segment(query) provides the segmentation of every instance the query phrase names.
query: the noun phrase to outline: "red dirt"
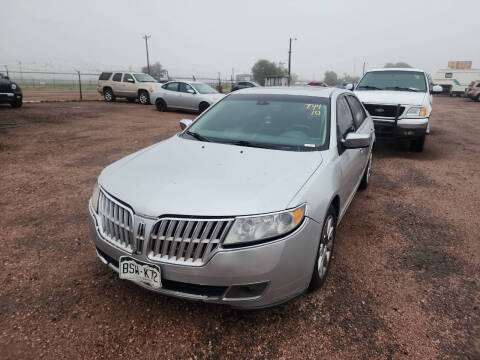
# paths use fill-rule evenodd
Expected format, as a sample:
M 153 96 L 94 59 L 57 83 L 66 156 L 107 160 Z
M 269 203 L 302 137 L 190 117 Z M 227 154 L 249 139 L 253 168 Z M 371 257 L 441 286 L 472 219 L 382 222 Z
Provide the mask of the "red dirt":
M 158 113 L 153 106 L 105 102 L 26 104 L 19 110 L 0 105 L 0 123 L 17 122 L 19 127 L 0 131 L 0 240 L 3 248 L 0 257 L 0 352 L 2 359 L 75 358 L 106 358 L 179 359 L 255 358 L 400 359 L 480 358 L 480 244 L 478 240 L 480 225 L 478 214 L 480 199 L 480 104 L 463 99 L 439 97 L 435 99 L 432 130 L 423 153 L 409 153 L 407 144 L 378 141 L 371 186 L 365 191 L 359 192 L 339 227 L 334 259 L 325 287 L 314 293 L 304 295 L 284 305 L 261 311 L 241 312 L 222 306 L 181 300 L 152 293 L 118 277 L 98 260 L 88 234 L 88 201 L 96 178 L 103 167 L 132 152 L 170 136 L 178 131 L 178 120 L 193 115 L 170 112 Z

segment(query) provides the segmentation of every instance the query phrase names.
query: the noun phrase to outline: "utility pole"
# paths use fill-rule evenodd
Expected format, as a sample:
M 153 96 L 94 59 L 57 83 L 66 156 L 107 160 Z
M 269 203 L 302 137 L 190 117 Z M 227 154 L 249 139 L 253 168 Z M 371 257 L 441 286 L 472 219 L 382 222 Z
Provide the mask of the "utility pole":
M 297 40 L 297 38 L 290 38 L 289 41 L 289 50 L 288 55 L 289 53 L 288 60 L 288 86 L 290 86 L 291 68 L 291 54 L 292 40 Z
M 365 68 L 366 62 L 364 62 L 363 64 L 363 68 L 362 77 L 365 73 Z
M 147 64 L 148 73 L 150 76 L 150 67 L 149 60 L 148 43 L 148 39 L 151 38 L 151 35 L 148 35 L 146 34 L 141 38 L 145 39 L 146 48 Z

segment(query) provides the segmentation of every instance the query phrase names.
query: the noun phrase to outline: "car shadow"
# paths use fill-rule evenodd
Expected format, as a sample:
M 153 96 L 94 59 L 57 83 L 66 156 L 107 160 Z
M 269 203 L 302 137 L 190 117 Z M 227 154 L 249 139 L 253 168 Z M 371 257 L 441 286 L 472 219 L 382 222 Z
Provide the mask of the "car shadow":
M 410 140 L 390 138 L 377 137 L 374 152 L 374 156 L 378 158 L 402 158 L 420 160 L 432 160 L 442 158 L 441 153 L 434 148 L 429 143 L 434 141 L 435 133 L 432 132 L 425 140 L 425 146 L 423 152 L 414 152 L 410 150 Z

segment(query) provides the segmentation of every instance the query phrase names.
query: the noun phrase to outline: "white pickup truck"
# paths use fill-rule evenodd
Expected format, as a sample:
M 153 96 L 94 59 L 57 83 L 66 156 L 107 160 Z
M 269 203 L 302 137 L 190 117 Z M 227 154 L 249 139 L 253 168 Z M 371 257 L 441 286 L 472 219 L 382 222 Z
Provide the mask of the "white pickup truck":
M 376 136 L 387 136 L 411 139 L 411 150 L 418 152 L 423 151 L 425 139 L 425 135 L 429 133 L 429 119 L 432 109 L 432 94 L 443 91 L 441 86 L 434 85 L 430 82 L 427 74 L 422 70 L 407 68 L 387 68 L 383 69 L 370 70 L 363 77 L 353 91 L 362 102 L 374 121 Z M 353 90 L 353 85 L 349 84 L 346 88 Z

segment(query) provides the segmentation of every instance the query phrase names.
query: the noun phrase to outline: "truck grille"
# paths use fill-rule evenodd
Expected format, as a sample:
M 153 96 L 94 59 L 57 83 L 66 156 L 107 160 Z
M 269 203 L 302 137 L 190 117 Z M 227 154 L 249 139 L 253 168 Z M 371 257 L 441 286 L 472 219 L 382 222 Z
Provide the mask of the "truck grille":
M 15 92 L 11 89 L 11 85 L 8 83 L 0 83 L 0 92 L 5 93 L 11 93 Z
M 207 261 L 209 256 L 219 245 L 223 240 L 227 233 L 234 219 L 195 219 L 173 218 L 163 218 L 154 225 L 150 235 L 150 240 L 147 252 L 148 258 L 152 260 L 173 263 L 198 266 L 202 265 Z
M 369 113 L 372 117 L 385 117 L 394 119 L 396 117 L 397 113 L 397 105 L 391 105 L 371 104 L 364 104 L 365 107 Z M 398 115 L 399 116 L 401 116 L 405 109 L 405 107 L 401 106 L 400 107 Z
M 131 253 L 136 249 L 133 231 L 133 213 L 130 209 L 101 191 L 100 194 L 98 211 L 101 219 L 99 228 L 102 236 L 108 241 L 120 248 Z

